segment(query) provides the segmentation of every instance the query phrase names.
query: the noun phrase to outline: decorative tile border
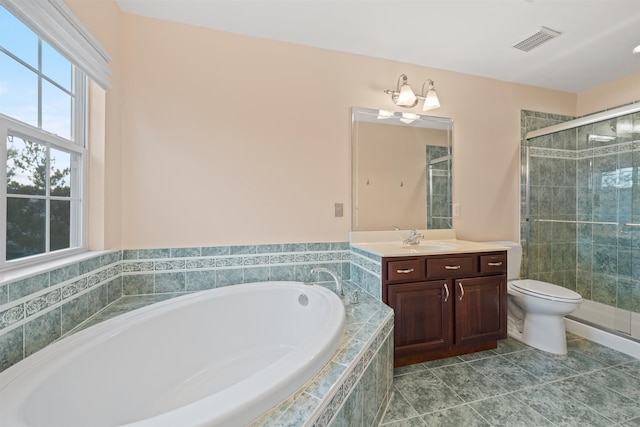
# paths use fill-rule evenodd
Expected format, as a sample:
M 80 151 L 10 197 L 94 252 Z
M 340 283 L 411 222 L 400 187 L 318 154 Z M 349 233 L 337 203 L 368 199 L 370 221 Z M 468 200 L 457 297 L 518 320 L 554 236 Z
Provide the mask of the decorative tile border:
M 380 276 L 382 271 L 381 261 L 382 261 L 381 257 L 361 250 L 352 246 L 350 256 L 350 261 L 354 264 L 360 267 L 366 271 L 372 274 Z
M 318 244 L 296 244 L 294 248 L 292 245 L 270 245 L 247 247 L 227 247 L 203 248 L 199 255 L 193 256 L 198 248 L 194 249 L 193 255 L 187 255 L 178 260 L 167 257 L 169 252 L 161 250 L 152 253 L 145 251 L 125 251 L 122 263 L 122 273 L 147 272 L 163 272 L 181 270 L 185 271 L 201 269 L 222 269 L 231 267 L 254 266 L 265 266 L 350 261 L 348 246 L 340 242 L 327 244 L 325 249 Z M 257 254 L 255 250 L 267 248 L 273 250 L 282 247 L 287 251 L 281 252 L 266 252 Z M 201 253 L 212 253 L 206 256 Z
M 46 286 L 42 290 L 8 303 L 0 307 L 0 333 L 9 328 L 16 327 L 61 305 L 90 290 L 95 289 L 109 282 L 121 274 L 121 268 L 118 260 L 115 264 L 99 267 L 95 270 L 59 283 L 54 285 Z
M 534 157 L 575 160 L 577 156 L 576 150 L 552 149 L 548 148 L 530 147 L 529 150 L 531 156 Z
M 311 273 L 312 267 L 323 266 L 332 269 L 344 280 L 350 280 L 350 255 L 347 242 L 291 244 L 200 248 L 194 248 L 182 258 L 163 258 L 174 250 L 142 251 L 125 254 L 122 264 L 122 273 L 124 280 L 124 295 L 142 295 L 151 293 L 176 292 L 184 292 L 258 281 L 288 280 L 309 281 L 322 281 L 323 277 Z M 288 252 L 268 252 L 275 250 L 285 250 Z M 144 256 L 155 257 L 145 259 Z M 211 254 L 204 257 L 203 253 Z
M 392 338 L 393 330 L 393 317 L 382 325 L 381 329 L 375 336 L 373 343 L 367 347 L 362 358 L 355 363 L 355 366 L 340 388 L 329 402 L 327 406 L 318 419 L 313 425 L 313 427 L 327 427 L 343 408 L 348 398 L 360 381 L 362 381 L 365 374 L 368 369 L 374 369 L 372 362 L 377 354 L 381 354 L 389 365 L 388 368 L 392 372 L 377 372 L 376 375 L 381 374 L 388 375 L 388 381 L 383 382 L 387 387 L 383 400 L 379 403 L 378 408 L 373 408 L 380 418 L 382 416 L 390 397 L 393 373 L 393 358 L 392 354 L 393 342 Z M 385 350 L 389 353 L 384 354 Z
M 352 247 L 350 255 L 351 281 L 357 285 L 368 294 L 378 299 L 382 299 L 381 278 L 382 271 L 381 257 L 362 250 L 358 248 Z
M 640 141 L 628 141 L 610 145 L 579 150 L 553 149 L 549 148 L 529 147 L 530 155 L 534 157 L 564 159 L 575 160 L 595 157 L 599 157 L 611 155 L 631 153 L 636 151 L 640 151 Z
M 261 245 L 126 250 L 104 254 L 27 278 L 0 285 L 0 344 L 8 345 L 9 337 L 3 335 L 62 306 L 68 307 L 69 311 L 62 310 L 66 328 L 85 320 L 87 313 L 75 313 L 76 308 L 66 304 L 93 290 L 109 285 L 107 292 L 109 303 L 123 295 L 125 283 L 121 280 L 118 288 L 110 285 L 115 279 L 129 277 L 126 284 L 139 283 L 133 290 L 139 294 L 192 291 L 197 289 L 186 287 L 187 278 L 194 279 L 195 275 L 207 275 L 207 271 L 217 274 L 219 286 L 237 284 L 245 281 L 261 281 L 265 274 L 265 270 L 271 272 L 272 280 L 307 280 L 311 268 L 320 265 L 325 265 L 336 270 L 343 280 L 350 280 L 350 254 L 348 242 L 322 242 Z M 8 367 L 6 361 L 0 360 L 0 370 Z M 12 354 L 25 354 L 24 349 L 12 351 Z M 26 346 L 23 339 L 20 344 Z
M 34 286 L 35 291 L 0 306 L 0 343 L 11 343 L 15 334 L 10 331 L 54 310 L 60 311 L 64 304 L 93 290 L 110 284 L 115 279 L 130 275 L 153 277 L 197 271 L 220 271 L 258 267 L 299 267 L 306 268 L 320 264 L 333 264 L 341 268 L 340 274 L 346 279 L 350 268 L 355 268 L 372 278 L 373 286 L 379 286 L 381 270 L 380 257 L 361 251 L 352 251 L 346 242 L 268 245 L 203 248 L 164 249 L 123 251 L 104 255 L 37 276 L 43 282 Z M 356 336 L 350 337 L 349 343 L 334 358 L 333 366 L 338 374 L 339 387 L 309 389 L 295 397 L 313 403 L 315 408 L 307 424 L 322 427 L 326 427 L 341 409 L 351 392 L 362 379 L 368 369 L 373 369 L 372 362 L 378 353 L 388 348 L 393 328 L 393 312 L 381 303 L 376 305 L 363 304 L 355 309 L 355 322 L 365 322 Z M 19 359 L 0 360 L 0 370 L 18 361 Z M 69 313 L 74 322 L 85 321 L 74 313 Z M 0 354 L 12 354 L 15 358 L 16 352 L 5 348 Z M 19 353 L 23 355 L 25 343 L 20 341 Z M 386 405 L 390 388 L 388 389 L 381 407 Z M 123 285 L 120 281 L 119 297 L 123 295 Z M 299 411 L 300 408 L 289 407 L 287 411 Z M 391 352 L 387 352 L 380 357 L 388 358 Z M 388 367 L 392 369 L 393 362 L 386 362 Z M 375 306 L 376 313 L 369 312 Z
M 362 380 L 367 369 L 374 369 L 372 362 L 377 354 L 382 353 L 388 350 L 388 354 L 380 354 L 388 359 L 388 369 L 393 370 L 392 352 L 386 347 L 392 345 L 393 311 L 380 303 L 372 306 L 364 304 L 354 309 L 360 311 L 360 318 L 365 311 L 368 318 L 366 322 L 361 324 L 359 332 L 342 343 L 336 354 L 319 376 L 324 386 L 317 392 L 317 379 L 306 385 L 302 390 L 249 425 L 251 427 L 264 427 L 274 425 L 295 425 L 319 427 L 328 427 L 333 419 L 342 409 L 350 394 Z M 330 378 L 332 372 L 340 371 L 334 380 Z M 380 406 L 386 407 L 387 395 Z M 388 392 L 392 386 L 389 379 Z M 309 414 L 309 406 L 314 408 Z M 374 409 L 380 412 L 380 407 Z M 372 307 L 376 312 L 371 312 Z M 392 373 L 388 376 L 392 378 Z
M 446 170 L 432 169 L 430 173 L 434 176 L 445 177 L 449 177 L 450 175 L 450 173 Z
M 24 306 L 25 305 L 21 304 L 16 306 L 11 307 L 1 312 L 0 313 L 0 329 L 6 328 L 16 323 L 25 318 L 25 311 Z
M 577 158 L 580 159 L 595 157 L 599 157 L 611 155 L 620 154 L 631 153 L 635 151 L 640 151 L 640 141 L 632 141 L 628 142 L 624 142 L 605 146 L 586 149 L 581 150 L 577 151 Z

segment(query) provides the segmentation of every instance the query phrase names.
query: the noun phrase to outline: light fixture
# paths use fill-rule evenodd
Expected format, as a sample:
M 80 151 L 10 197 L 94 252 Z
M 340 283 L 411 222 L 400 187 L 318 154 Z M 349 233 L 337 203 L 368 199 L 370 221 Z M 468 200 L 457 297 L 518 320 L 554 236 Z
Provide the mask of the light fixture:
M 638 45 L 632 50 L 633 54 L 638 55 L 640 55 L 640 45 Z
M 391 95 L 393 102 L 397 105 L 402 107 L 409 108 L 416 106 L 421 98 L 424 102 L 422 110 L 425 111 L 441 107 L 434 87 L 434 81 L 429 79 L 424 82 L 422 87 L 422 91 L 420 95 L 416 95 L 408 83 L 408 79 L 405 74 L 401 74 L 398 79 L 396 90 L 385 90 L 384 92 Z M 427 89 L 425 93 L 425 86 L 427 86 Z
M 401 74 L 398 79 L 397 86 L 395 91 L 389 90 L 385 90 L 385 93 L 390 94 L 394 103 L 402 107 L 413 107 L 418 104 L 418 99 L 408 83 L 408 79 L 405 74 Z
M 422 110 L 426 111 L 438 108 L 440 107 L 440 103 L 435 90 L 433 80 L 429 79 L 423 83 L 422 92 L 425 98 Z M 424 90 L 424 86 L 428 83 L 429 85 L 425 94 Z

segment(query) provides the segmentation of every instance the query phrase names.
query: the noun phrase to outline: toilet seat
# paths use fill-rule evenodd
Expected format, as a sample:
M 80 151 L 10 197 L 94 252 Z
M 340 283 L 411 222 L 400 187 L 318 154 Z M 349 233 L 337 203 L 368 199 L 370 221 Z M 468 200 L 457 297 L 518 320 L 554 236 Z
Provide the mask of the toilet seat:
M 524 294 L 549 300 L 574 303 L 583 301 L 581 295 L 569 289 L 556 285 L 550 283 L 527 279 L 522 280 L 516 280 L 509 282 L 509 284 L 513 290 Z

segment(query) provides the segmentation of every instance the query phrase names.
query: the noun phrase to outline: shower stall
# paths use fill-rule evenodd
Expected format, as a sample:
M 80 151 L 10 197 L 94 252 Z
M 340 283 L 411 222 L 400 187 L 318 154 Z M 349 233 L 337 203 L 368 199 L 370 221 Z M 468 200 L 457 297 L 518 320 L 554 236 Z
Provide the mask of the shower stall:
M 522 125 L 521 236 L 524 252 L 522 277 L 550 282 L 576 291 L 582 295 L 584 301 L 580 309 L 571 315 L 573 319 L 640 342 L 640 101 L 632 104 L 577 119 L 568 117 L 529 111 L 522 111 Z

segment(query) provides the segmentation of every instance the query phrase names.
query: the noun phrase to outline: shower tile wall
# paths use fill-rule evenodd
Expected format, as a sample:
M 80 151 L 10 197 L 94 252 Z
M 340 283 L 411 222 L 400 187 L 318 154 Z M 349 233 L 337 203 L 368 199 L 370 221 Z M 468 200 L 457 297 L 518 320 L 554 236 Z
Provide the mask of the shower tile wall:
M 621 225 L 640 222 L 640 197 L 638 172 L 640 168 L 640 142 L 632 140 L 639 134 L 619 136 L 608 142 L 589 142 L 588 135 L 610 135 L 618 122 L 640 122 L 640 114 L 636 114 L 529 140 L 530 221 L 527 225 L 526 176 L 522 179 L 522 234 L 525 245 L 529 239 L 529 252 L 525 258 L 527 262 L 523 270 L 525 276 L 558 284 L 577 291 L 586 299 L 629 310 L 640 312 L 640 259 L 637 252 L 640 248 L 640 229 Z M 557 116 L 523 111 L 523 133 L 563 121 Z M 526 165 L 526 143 L 523 138 L 523 165 Z M 578 224 L 553 222 L 558 220 L 578 221 Z M 595 222 L 600 224 L 580 223 Z
M 578 228 L 578 261 L 577 268 L 579 291 L 586 297 L 592 300 L 627 310 L 640 311 L 639 296 L 638 270 L 634 271 L 634 263 L 638 263 L 638 246 L 633 243 L 638 241 L 638 229 L 624 226 L 625 223 L 636 223 L 638 218 L 632 214 L 638 211 L 638 204 L 634 200 L 638 194 L 638 170 L 640 166 L 640 142 L 633 143 L 630 138 L 619 138 L 608 143 L 599 142 L 578 151 L 578 180 L 580 187 L 578 202 L 578 220 L 599 222 L 612 224 L 580 224 Z M 600 125 L 596 124 L 581 128 L 577 136 L 580 145 L 585 146 L 588 135 L 602 133 Z M 636 116 L 636 120 L 640 121 L 640 116 Z M 611 123 L 605 123 L 609 129 Z
M 451 200 L 451 183 L 450 174 L 451 168 L 450 151 L 450 147 L 426 146 L 427 180 L 428 189 L 427 193 L 427 229 L 448 229 L 452 227 Z M 433 162 L 436 159 L 441 159 L 449 157 L 449 160 L 445 160 Z
M 568 151 L 547 149 L 537 150 L 531 148 L 532 154 L 529 159 L 530 187 L 531 200 L 530 205 L 531 230 L 529 248 L 530 254 L 529 277 L 535 279 L 552 282 L 575 290 L 576 286 L 576 225 L 571 223 L 544 221 L 568 221 L 575 220 L 577 190 L 575 176 L 576 166 L 575 159 L 567 156 Z
M 523 248 L 523 258 L 521 276 L 555 283 L 576 290 L 575 266 L 576 234 L 575 225 L 566 223 L 540 222 L 539 219 L 558 220 L 575 220 L 575 202 L 577 195 L 575 153 L 575 146 L 566 134 L 537 138 L 532 148 L 535 154 L 529 157 L 530 202 L 527 206 L 527 185 L 526 167 L 523 167 L 523 176 L 521 180 L 521 241 Z M 522 140 L 522 159 L 525 166 L 527 161 L 525 136 L 527 132 L 547 127 L 573 119 L 573 117 L 563 116 L 530 111 L 522 111 L 521 118 Z

